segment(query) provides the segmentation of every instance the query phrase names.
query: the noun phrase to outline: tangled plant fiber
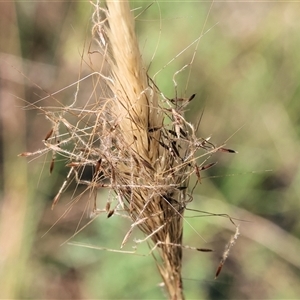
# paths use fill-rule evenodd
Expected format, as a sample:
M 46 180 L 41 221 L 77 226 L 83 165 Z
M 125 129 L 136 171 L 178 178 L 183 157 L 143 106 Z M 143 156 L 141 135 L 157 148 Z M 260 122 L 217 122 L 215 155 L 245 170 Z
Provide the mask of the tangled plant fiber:
M 169 99 L 160 92 L 156 84 L 149 77 L 143 65 L 134 29 L 134 18 L 127 1 L 107 1 L 106 7 L 95 4 L 93 33 L 98 45 L 98 52 L 104 57 L 104 64 L 108 74 L 95 72 L 96 83 L 101 87 L 101 94 L 93 105 L 86 105 L 86 107 L 75 107 L 76 99 L 71 106 L 66 107 L 58 113 L 45 112 L 47 118 L 52 122 L 53 127 L 44 139 L 45 148 L 34 153 L 24 153 L 20 155 L 27 156 L 49 152 L 65 156 L 69 161 L 68 166 L 70 170 L 66 180 L 53 201 L 53 208 L 71 179 L 75 178 L 78 184 L 85 184 L 92 192 L 104 188 L 112 189 L 116 193 L 117 204 L 112 209 L 110 200 L 106 205 L 108 217 L 121 210 L 125 210 L 132 221 L 130 229 L 124 238 L 122 246 L 126 243 L 136 226 L 145 234 L 145 239 L 151 246 L 153 255 L 170 299 L 184 299 L 181 275 L 182 256 L 183 217 L 185 208 L 192 199 L 192 193 L 188 193 L 189 178 L 195 173 L 199 183 L 201 171 L 212 167 L 214 163 L 205 164 L 207 158 L 217 151 L 236 152 L 223 146 L 215 147 L 208 139 L 196 137 L 194 126 L 185 119 L 183 112 L 186 106 L 195 96 Z M 92 180 L 81 180 L 81 170 L 90 165 L 95 169 Z M 68 113 L 72 115 L 72 122 L 66 117 Z M 198 158 L 203 158 L 203 163 L 197 164 Z M 54 157 L 50 167 L 50 173 L 54 165 Z M 96 201 L 93 212 L 97 212 Z M 196 249 L 202 251 L 210 251 L 210 249 Z M 230 248 L 228 248 L 223 264 L 227 256 Z M 236 239 L 237 233 L 232 242 L 232 246 Z M 66 133 L 61 132 L 63 126 Z

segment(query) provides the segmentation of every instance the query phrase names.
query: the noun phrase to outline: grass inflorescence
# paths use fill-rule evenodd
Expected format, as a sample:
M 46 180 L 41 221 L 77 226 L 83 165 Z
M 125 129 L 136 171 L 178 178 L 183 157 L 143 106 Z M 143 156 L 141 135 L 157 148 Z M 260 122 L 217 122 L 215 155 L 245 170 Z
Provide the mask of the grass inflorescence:
M 183 299 L 183 291 L 181 275 L 182 257 L 182 245 L 184 214 L 186 207 L 193 199 L 193 188 L 189 188 L 190 176 L 196 176 L 196 184 L 201 182 L 201 172 L 214 166 L 215 162 L 207 161 L 216 151 L 236 153 L 224 145 L 216 146 L 208 138 L 196 137 L 197 128 L 186 120 L 184 113 L 187 105 L 197 97 L 194 93 L 186 98 L 175 96 L 171 99 L 165 96 L 159 89 L 159 85 L 150 78 L 143 64 L 134 29 L 134 18 L 127 1 L 107 1 L 107 8 L 95 3 L 93 34 L 98 46 L 94 54 L 103 57 L 102 70 L 93 72 L 94 84 L 94 101 L 87 99 L 84 106 L 77 106 L 77 96 L 71 105 L 50 112 L 43 110 L 52 127 L 45 136 L 43 149 L 31 153 L 25 152 L 20 155 L 27 156 L 38 155 L 50 152 L 54 155 L 49 166 L 52 173 L 57 155 L 67 158 L 66 166 L 69 170 L 67 177 L 53 201 L 52 208 L 56 205 L 71 181 L 76 180 L 77 184 L 84 185 L 94 198 L 93 213 L 98 214 L 104 212 L 110 217 L 125 210 L 131 221 L 131 226 L 121 244 L 122 248 L 130 238 L 133 230 L 137 226 L 144 234 L 145 238 L 135 243 L 148 242 L 155 251 L 152 252 L 165 285 L 170 299 Z M 107 200 L 102 209 L 97 207 L 96 192 L 104 188 L 114 191 L 115 197 Z M 230 250 L 238 235 L 238 230 L 226 251 L 218 269 L 219 273 Z M 88 180 L 82 175 L 85 168 L 93 168 L 93 174 Z M 212 250 L 198 248 L 199 251 L 207 252 Z

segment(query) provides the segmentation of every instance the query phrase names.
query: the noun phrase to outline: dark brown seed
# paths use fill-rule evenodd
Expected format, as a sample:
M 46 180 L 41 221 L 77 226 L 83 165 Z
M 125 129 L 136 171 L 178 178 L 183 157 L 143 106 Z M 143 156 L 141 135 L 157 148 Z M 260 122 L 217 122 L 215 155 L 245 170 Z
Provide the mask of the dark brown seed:
M 196 165 L 195 166 L 195 172 L 198 179 L 199 183 L 201 183 L 201 179 L 199 167 Z
M 174 141 L 172 141 L 171 144 L 174 151 L 176 155 L 180 158 L 179 152 L 178 151 L 176 147 L 176 142 Z
M 204 248 L 197 248 L 196 247 L 197 251 L 206 252 L 213 252 L 213 250 L 212 249 Z
M 107 218 L 110 218 L 114 213 L 115 212 L 114 209 L 112 211 L 111 209 L 108 213 Z
M 54 167 L 54 165 L 55 161 L 53 157 L 50 164 L 50 174 L 52 174 Z
M 201 170 L 206 170 L 212 167 L 218 163 L 216 162 L 212 162 L 214 163 L 210 163 L 201 167 L 200 170 L 203 171 Z
M 97 161 L 95 169 L 95 174 L 97 174 L 98 173 L 101 166 L 102 159 L 101 158 Z
M 225 263 L 221 262 L 218 267 L 215 275 L 215 279 L 218 277 L 221 271 L 224 264 Z
M 180 128 L 180 134 L 184 137 L 186 138 L 187 137 L 187 133 L 186 132 L 181 129 L 183 128 Z
M 166 149 L 169 150 L 169 147 L 163 143 L 164 142 L 159 141 L 159 144 Z
M 52 136 L 53 132 L 53 127 L 47 134 L 44 140 L 45 141 L 46 141 Z
M 170 197 L 164 196 L 163 197 L 166 201 L 172 205 L 176 204 L 177 203 L 179 202 L 175 199 Z
M 168 131 L 174 136 L 177 137 L 177 135 L 175 131 L 169 129 Z
M 238 152 L 232 149 L 223 148 L 219 148 L 221 149 L 218 149 L 218 151 L 230 153 L 238 153 Z
M 192 94 L 188 100 L 189 102 L 193 100 L 195 98 L 196 94 Z
M 183 186 L 181 187 L 177 187 L 178 190 L 183 190 L 187 189 L 187 186 Z

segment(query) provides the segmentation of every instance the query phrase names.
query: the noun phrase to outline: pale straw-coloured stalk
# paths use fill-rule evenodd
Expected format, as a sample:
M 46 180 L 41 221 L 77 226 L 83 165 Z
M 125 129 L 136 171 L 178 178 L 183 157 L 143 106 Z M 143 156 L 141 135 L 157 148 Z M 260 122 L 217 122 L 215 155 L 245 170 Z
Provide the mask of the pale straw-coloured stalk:
M 78 184 L 86 185 L 92 193 L 105 187 L 115 192 L 116 198 L 108 199 L 105 210 L 109 217 L 125 209 L 132 222 L 130 228 L 124 238 L 121 247 L 130 239 L 133 229 L 137 226 L 144 234 L 146 238 L 136 241 L 137 244 L 145 241 L 150 245 L 152 253 L 164 283 L 169 299 L 184 299 L 181 274 L 182 262 L 182 246 L 184 211 L 187 205 L 192 199 L 192 191 L 188 194 L 188 185 L 190 176 L 195 173 L 200 183 L 200 172 L 211 167 L 216 163 L 203 164 L 215 151 L 236 152 L 222 147 L 216 147 L 206 138 L 197 138 L 193 125 L 186 121 L 183 112 L 187 104 L 195 97 L 167 99 L 158 89 L 159 84 L 149 78 L 140 53 L 134 27 L 135 20 L 128 1 L 106 1 L 106 6 L 94 3 L 93 32 L 98 48 L 92 52 L 103 57 L 103 63 L 100 71 L 94 70 L 90 76 L 95 78 L 93 94 L 95 101 L 91 101 L 92 97 L 82 106 L 77 98 L 78 90 L 71 105 L 52 111 L 31 105 L 41 110 L 52 123 L 52 128 L 44 139 L 45 148 L 34 152 L 23 152 L 21 156 L 41 155 L 49 152 L 54 154 L 49 168 L 52 173 L 56 154 L 68 158 L 67 167 L 70 167 L 67 177 L 54 199 L 52 208 L 56 205 L 71 180 L 75 179 Z M 91 180 L 82 179 L 82 172 L 88 166 L 93 166 L 94 172 Z M 96 206 L 95 199 L 94 213 L 104 212 Z M 211 249 L 194 249 L 207 252 Z M 202 157 L 202 163 L 196 162 Z M 227 255 L 222 262 L 224 264 Z
M 107 9 L 96 6 L 94 31 L 98 33 L 98 40 L 103 52 L 108 54 L 108 60 L 111 70 L 111 79 L 108 83 L 112 97 L 106 108 L 114 127 L 111 137 L 114 141 L 114 154 L 110 156 L 110 162 L 114 175 L 112 184 L 117 194 L 121 196 L 122 201 L 133 222 L 141 229 L 157 248 L 160 257 L 156 261 L 170 299 L 183 299 L 181 272 L 182 258 L 182 248 L 177 246 L 182 244 L 183 224 L 183 216 L 186 200 L 185 190 L 190 173 L 191 161 L 185 159 L 194 151 L 193 147 L 187 150 L 188 132 L 192 129 L 182 116 L 180 111 L 173 108 L 165 109 L 161 107 L 160 93 L 147 74 L 142 61 L 135 32 L 133 15 L 130 9 L 128 1 L 107 1 Z M 167 126 L 165 121 L 169 118 L 173 124 Z M 138 186 L 136 189 L 130 186 Z M 182 142 L 185 137 L 186 141 Z
M 182 244 L 182 222 L 183 206 L 181 198 L 182 192 L 178 192 L 177 188 L 185 184 L 185 165 L 176 161 L 168 149 L 159 143 L 163 138 L 168 139 L 169 134 L 164 127 L 164 116 L 162 110 L 159 106 L 159 93 L 148 77 L 144 68 L 139 50 L 134 27 L 134 19 L 127 1 L 107 1 L 107 8 L 104 12 L 107 19 L 105 23 L 95 24 L 98 28 L 100 34 L 107 39 L 103 46 L 108 46 L 108 52 L 113 83 L 109 83 L 113 97 L 108 106 L 109 113 L 116 122 L 116 128 L 114 134 L 116 151 L 114 164 L 115 184 L 122 184 L 122 188 L 115 188 L 117 193 L 121 195 L 125 206 L 133 222 L 142 218 L 143 222 L 138 225 L 146 235 L 150 236 L 155 245 L 159 243 L 158 249 L 161 260 L 157 259 L 157 265 L 166 286 L 170 299 L 183 299 L 182 289 L 181 268 L 182 251 L 180 247 L 175 247 L 170 244 Z M 138 188 L 130 188 L 131 185 L 142 186 Z

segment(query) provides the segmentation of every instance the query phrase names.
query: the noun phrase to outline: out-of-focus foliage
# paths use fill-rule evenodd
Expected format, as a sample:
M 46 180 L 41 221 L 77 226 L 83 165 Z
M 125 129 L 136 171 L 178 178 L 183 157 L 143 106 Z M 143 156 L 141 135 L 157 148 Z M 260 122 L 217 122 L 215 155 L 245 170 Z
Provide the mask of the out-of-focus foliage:
M 224 153 L 213 158 L 219 162 L 216 166 L 202 174 L 202 184 L 197 186 L 191 208 L 217 214 L 227 214 L 239 220 L 241 235 L 231 252 L 218 279 L 214 281 L 214 274 L 225 246 L 233 233 L 234 227 L 227 218 L 203 215 L 198 212 L 186 212 L 184 244 L 192 246 L 214 248 L 213 255 L 185 249 L 183 273 L 186 298 L 227 299 L 267 299 L 298 298 L 300 293 L 299 281 L 300 260 L 299 181 L 300 41 L 300 3 L 274 2 L 217 2 L 212 5 L 206 2 L 154 2 L 149 8 L 137 17 L 137 31 L 146 67 L 152 62 L 148 73 L 152 76 L 157 73 L 156 83 L 167 97 L 174 97 L 175 89 L 172 79 L 175 72 L 191 62 L 196 43 L 180 55 L 181 51 L 202 35 L 192 65 L 176 76 L 178 96 L 197 94 L 186 111 L 192 121 L 197 123 L 203 114 L 199 128 L 200 136 L 210 136 L 213 142 L 220 145 L 225 142 L 240 153 L 233 155 Z M 91 18 L 93 7 L 87 2 L 4 2 L 0 4 L 1 86 L 0 104 L 1 132 L 1 170 L 0 269 L 2 298 L 123 298 L 164 298 L 158 284 L 160 279 L 151 256 L 136 256 L 71 246 L 66 243 L 80 226 L 89 222 L 90 203 L 87 194 L 83 196 L 68 214 L 55 223 L 64 213 L 72 199 L 72 193 L 66 192 L 55 209 L 51 212 L 51 202 L 66 176 L 65 161 L 57 157 L 53 174 L 49 175 L 50 156 L 36 159 L 27 164 L 25 159 L 17 158 L 17 154 L 24 151 L 33 151 L 42 147 L 42 140 L 52 126 L 43 115 L 31 110 L 21 110 L 26 104 L 22 99 L 33 102 L 59 90 L 63 90 L 44 101 L 37 102 L 38 106 L 70 105 L 78 86 L 68 86 L 92 72 L 87 54 L 91 38 Z M 102 215 L 71 240 L 96 246 L 118 249 L 129 225 L 125 220 L 115 216 L 109 219 Z M 79 96 L 84 102 L 89 96 L 93 81 L 89 78 L 80 84 Z M 108 194 L 100 190 L 97 201 L 104 204 Z M 133 7 L 147 8 L 148 2 L 133 3 Z M 142 245 L 137 252 L 148 253 L 147 245 Z M 83 191 L 79 186 L 76 195 Z

